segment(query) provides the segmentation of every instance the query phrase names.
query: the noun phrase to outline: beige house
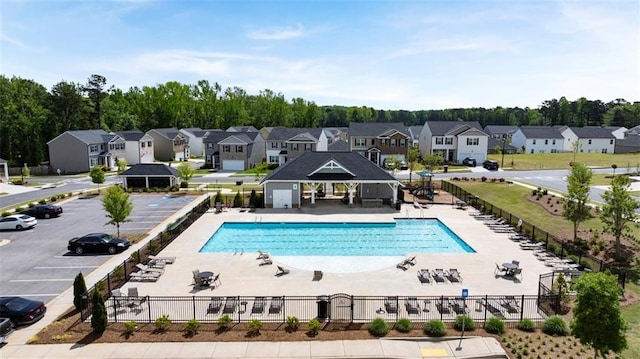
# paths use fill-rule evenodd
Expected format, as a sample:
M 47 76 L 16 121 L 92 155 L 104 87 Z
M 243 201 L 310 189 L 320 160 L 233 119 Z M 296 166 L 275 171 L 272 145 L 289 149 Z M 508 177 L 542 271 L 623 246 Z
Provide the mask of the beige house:
M 129 131 L 120 131 L 115 133 L 126 141 L 125 159 L 128 165 L 134 165 L 142 163 L 154 163 L 154 139 L 150 135 L 138 130 L 131 130 Z
M 177 128 L 160 128 L 158 129 L 153 129 L 148 131 L 147 134 L 153 138 L 154 146 L 154 156 L 157 161 L 184 161 L 188 159 L 190 155 L 189 151 L 188 140 Z

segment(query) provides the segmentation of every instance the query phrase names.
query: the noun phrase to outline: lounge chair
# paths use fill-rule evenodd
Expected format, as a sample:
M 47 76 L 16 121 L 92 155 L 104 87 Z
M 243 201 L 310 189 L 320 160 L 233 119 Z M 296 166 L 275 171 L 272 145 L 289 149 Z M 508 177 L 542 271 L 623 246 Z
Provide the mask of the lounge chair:
M 207 313 L 210 314 L 217 314 L 223 306 L 225 303 L 225 301 L 223 297 L 212 297 L 207 309 Z
M 316 281 L 320 281 L 323 277 L 323 272 L 320 270 L 315 270 L 314 272 L 313 279 L 311 280 Z
M 282 266 L 277 266 L 277 269 L 276 276 L 282 276 L 290 273 L 290 270 L 286 268 L 280 267 Z
M 151 255 L 150 254 L 148 258 L 152 261 L 158 262 L 162 262 L 166 264 L 172 264 L 175 262 L 176 258 L 177 257 L 160 257 Z
M 462 278 L 460 274 L 457 269 L 453 268 L 447 272 L 447 278 L 452 282 L 462 283 Z
M 497 300 L 493 299 L 482 299 L 482 303 L 489 312 L 495 316 L 502 318 L 504 318 L 504 316 L 501 310 L 502 306 Z
M 442 297 L 436 300 L 436 308 L 440 313 L 444 313 L 448 314 L 451 313 L 450 302 L 448 298 L 449 297 Z
M 283 301 L 283 297 L 276 296 L 271 298 L 271 302 L 269 308 L 269 314 L 279 314 L 282 309 L 284 300 Z
M 254 302 L 252 307 L 251 314 L 261 314 L 264 312 L 266 304 L 266 297 L 261 296 L 255 298 Z
M 393 296 L 389 297 L 387 297 L 386 296 L 384 306 L 385 304 L 385 310 L 389 313 L 398 313 L 398 298 Z
M 256 259 L 266 259 L 270 258 L 270 254 L 267 252 L 258 251 L 258 255 Z
M 418 209 L 422 208 L 421 207 L 417 201 L 414 201 L 413 204 L 414 208 Z
M 506 308 L 507 312 L 511 314 L 518 313 L 520 312 L 520 306 L 516 300 L 514 296 L 506 296 L 502 301 L 502 306 Z
M 428 269 L 420 269 L 417 273 L 418 278 L 421 283 L 431 283 L 431 275 Z
M 234 313 L 237 307 L 237 301 L 236 297 L 227 297 L 224 306 L 222 313 L 225 314 L 229 314 Z
M 416 297 L 407 297 L 405 300 L 405 304 L 406 310 L 408 314 L 419 314 L 420 310 L 418 302 Z
M 272 260 L 268 257 L 263 257 L 260 263 L 259 262 L 259 266 L 267 265 L 271 265 L 273 264 Z
M 439 269 L 435 269 L 433 273 L 433 277 L 436 282 L 440 282 L 445 283 L 446 281 L 445 273 L 443 269 L 437 268 Z
M 466 312 L 466 304 L 463 299 L 459 298 L 455 298 L 457 299 L 449 299 L 449 307 L 453 309 L 453 311 L 457 314 L 465 314 Z
M 415 265 L 416 263 L 416 256 L 412 256 L 414 257 L 408 258 L 404 262 L 411 265 Z
M 541 242 L 534 243 L 528 242 L 530 243 L 520 243 L 520 248 L 524 250 L 530 250 L 539 249 L 545 246 L 545 244 Z
M 401 269 L 406 271 L 407 270 L 409 265 L 406 262 L 406 260 L 403 260 L 403 261 L 397 264 L 396 267 L 397 268 Z
M 153 282 L 157 281 L 160 276 L 160 273 L 154 272 L 134 272 L 130 274 L 130 280 L 139 281 L 153 281 Z
M 151 267 L 143 264 L 141 263 L 136 264 L 137 269 L 138 267 L 141 271 L 146 272 L 152 272 L 161 274 L 164 273 L 164 269 L 162 268 Z

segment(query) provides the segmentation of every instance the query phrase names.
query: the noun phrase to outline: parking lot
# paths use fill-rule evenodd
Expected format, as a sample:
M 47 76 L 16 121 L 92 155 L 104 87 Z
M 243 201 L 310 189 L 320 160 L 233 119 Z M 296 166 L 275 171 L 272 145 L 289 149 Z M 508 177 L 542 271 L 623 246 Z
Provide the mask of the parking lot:
M 97 254 L 75 255 L 67 251 L 67 244 L 69 239 L 93 232 L 103 232 L 116 235 L 116 226 L 104 224 L 108 221 L 99 196 L 85 199 L 76 199 L 60 203 L 64 211 L 61 217 L 49 219 L 39 219 L 35 228 L 24 231 L 4 231 L 0 232 L 0 256 L 0 296 L 16 295 L 47 302 L 71 286 L 76 275 L 80 272 L 87 275 L 111 258 L 108 254 Z M 129 218 L 130 222 L 122 223 L 120 229 L 120 233 L 146 233 L 177 211 L 195 199 L 189 196 L 170 197 L 158 194 L 131 195 L 133 210 Z

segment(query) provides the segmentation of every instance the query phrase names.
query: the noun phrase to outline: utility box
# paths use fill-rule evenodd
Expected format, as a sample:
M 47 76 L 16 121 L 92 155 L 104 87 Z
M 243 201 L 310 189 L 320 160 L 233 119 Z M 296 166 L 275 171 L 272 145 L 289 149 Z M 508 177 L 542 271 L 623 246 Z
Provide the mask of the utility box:
M 325 295 L 322 295 L 317 297 L 317 301 L 318 311 L 317 317 L 318 321 L 322 322 L 327 320 L 329 316 L 329 296 Z

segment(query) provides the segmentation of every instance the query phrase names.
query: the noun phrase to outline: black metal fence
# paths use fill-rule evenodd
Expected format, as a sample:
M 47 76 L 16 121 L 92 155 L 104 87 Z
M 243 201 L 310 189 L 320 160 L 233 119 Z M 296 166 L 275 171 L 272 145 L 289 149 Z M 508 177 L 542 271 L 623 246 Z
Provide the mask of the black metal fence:
M 382 318 L 389 322 L 396 322 L 401 318 L 407 318 L 416 323 L 422 323 L 436 319 L 448 323 L 455 322 L 458 315 L 467 315 L 482 327 L 490 317 L 498 317 L 513 327 L 523 319 L 530 319 L 540 324 L 547 316 L 556 314 L 558 296 L 549 293 L 542 297 L 531 295 L 508 296 L 502 295 L 468 296 L 468 298 L 441 296 L 356 296 L 340 293 L 340 294 L 316 296 L 229 296 L 225 297 L 197 296 L 180 296 L 112 297 L 106 301 L 108 319 L 112 322 L 135 321 L 139 323 L 153 323 L 157 319 L 166 314 L 173 323 L 183 323 L 193 319 L 203 323 L 216 323 L 222 316 L 227 315 L 236 323 L 245 323 L 256 318 L 265 323 L 285 323 L 288 316 L 294 316 L 302 322 L 317 319 L 322 322 L 355 323 L 368 323 L 377 318 Z
M 579 264 L 583 268 L 600 271 L 608 270 L 617 275 L 620 285 L 624 288 L 626 280 L 626 271 L 623 269 L 609 266 L 600 259 L 590 254 L 587 249 L 576 245 L 571 241 L 556 237 L 544 230 L 528 222 L 523 218 L 502 209 L 472 193 L 449 181 L 442 181 L 441 186 L 443 190 L 448 192 L 459 199 L 467 202 L 467 204 L 486 214 L 505 219 L 510 224 L 521 232 L 529 236 L 532 240 L 545 243 L 545 249 L 556 254 L 562 258 L 567 257 Z M 518 227 L 519 221 L 522 221 L 522 225 Z
M 171 224 L 142 247 L 133 252 L 130 257 L 117 266 L 108 274 L 88 289 L 84 297 L 84 303 L 81 313 L 81 320 L 86 320 L 91 314 L 91 307 L 90 294 L 97 289 L 106 299 L 110 296 L 112 290 L 120 287 L 130 279 L 131 273 L 138 271 L 135 264 L 142 263 L 148 263 L 150 255 L 156 255 L 165 248 L 184 231 L 196 220 L 202 216 L 210 207 L 210 203 L 211 199 L 208 195 L 204 200 L 197 204 L 186 214 Z

